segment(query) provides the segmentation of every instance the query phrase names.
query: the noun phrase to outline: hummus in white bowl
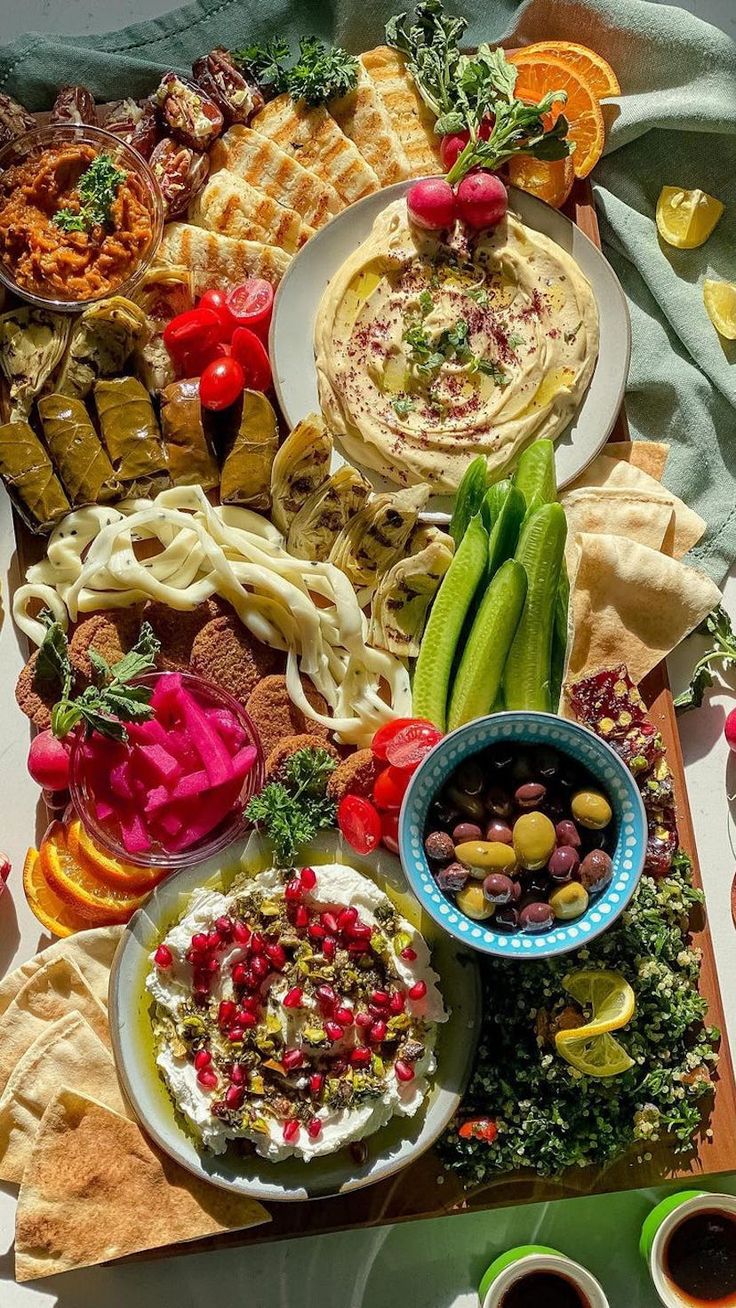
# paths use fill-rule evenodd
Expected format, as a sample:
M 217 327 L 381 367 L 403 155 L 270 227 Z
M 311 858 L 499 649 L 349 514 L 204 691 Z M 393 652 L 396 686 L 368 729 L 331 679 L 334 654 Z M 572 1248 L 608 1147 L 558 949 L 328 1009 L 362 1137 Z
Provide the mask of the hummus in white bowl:
M 293 1156 L 309 1161 L 373 1134 L 396 1116 L 414 1116 L 428 1095 L 435 1066 L 436 1027 L 448 1019 L 425 941 L 376 885 L 350 866 L 334 862 L 294 872 L 287 886 L 283 874 L 273 868 L 234 883 L 227 893 L 205 888 L 194 892 L 184 913 L 152 953 L 146 987 L 151 996 L 157 1065 L 175 1105 L 204 1146 L 213 1153 L 223 1153 L 231 1140 L 241 1141 L 273 1163 Z
M 409 222 L 404 198 L 389 204 L 378 216 L 368 239 L 343 263 L 323 293 L 315 323 L 315 348 L 319 398 L 329 426 L 335 430 L 351 459 L 398 484 L 429 482 L 437 492 L 455 492 L 468 463 L 480 452 L 486 456 L 491 476 L 497 480 L 533 439 L 558 437 L 576 412 L 592 376 L 599 348 L 598 310 L 592 289 L 573 258 L 551 238 L 524 225 L 513 212 L 493 230 L 472 234 L 459 226 L 446 241 L 416 228 Z

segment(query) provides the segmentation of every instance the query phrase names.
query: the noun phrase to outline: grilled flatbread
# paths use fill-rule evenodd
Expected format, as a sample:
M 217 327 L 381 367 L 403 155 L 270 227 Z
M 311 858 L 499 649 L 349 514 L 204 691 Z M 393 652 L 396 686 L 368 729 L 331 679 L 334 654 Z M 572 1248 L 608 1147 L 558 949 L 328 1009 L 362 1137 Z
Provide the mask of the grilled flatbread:
M 357 86 L 345 96 L 330 102 L 329 111 L 342 130 L 354 143 L 366 161 L 376 174 L 382 186 L 387 186 L 411 176 L 409 160 L 387 110 L 378 91 L 363 67 L 359 66 Z
M 262 277 L 274 286 L 278 285 L 290 260 L 290 255 L 275 246 L 252 240 L 241 240 L 217 234 L 186 223 L 170 223 L 165 227 L 158 256 L 165 262 L 184 265 L 192 272 L 195 294 L 199 295 L 212 286 L 228 287 L 235 286 L 252 276 Z
M 25 984 L 5 1012 L 0 1027 L 0 1091 L 4 1089 L 14 1068 L 29 1047 L 47 1026 L 74 1011 L 79 1012 L 87 1021 L 101 1041 L 109 1044 L 109 1032 L 107 1012 L 104 1006 L 96 999 L 76 965 L 62 956 L 41 966 Z
M 210 155 L 212 173 L 225 168 L 262 190 L 279 203 L 300 213 L 304 222 L 317 229 L 345 206 L 334 187 L 310 171 L 268 137 L 241 125 L 233 125 L 214 143 Z
M 25 984 L 41 967 L 57 958 L 63 957 L 77 966 L 98 1001 L 106 1007 L 110 969 L 117 946 L 124 930 L 123 926 L 114 925 L 78 932 L 69 938 L 59 939 L 6 975 L 0 982 L 0 1015 L 4 1013 Z
M 227 169 L 221 169 L 211 177 L 190 208 L 188 222 L 219 234 L 241 239 L 258 241 L 281 248 L 288 253 L 293 253 L 315 230 L 303 223 L 300 214 L 295 210 L 283 206 L 264 192 Z
M 231 1194 L 184 1170 L 150 1144 L 136 1124 L 90 1099 L 62 1086 L 44 1114 L 19 1194 L 16 1222 L 16 1280 L 23 1282 L 106 1261 L 147 1249 L 254 1226 L 270 1220 L 267 1211 L 253 1199 Z
M 391 121 L 408 159 L 411 177 L 436 173 L 440 165 L 439 138 L 434 131 L 434 117 L 416 90 L 403 58 L 399 53 L 385 46 L 380 46 L 361 55 L 359 60 L 380 95 Z
M 344 204 L 348 204 L 380 188 L 377 174 L 365 161 L 353 142 L 348 138 L 323 106 L 309 108 L 302 103 L 295 104 L 288 94 L 283 94 L 266 104 L 253 120 L 254 129 L 273 141 L 307 168 L 334 187 Z

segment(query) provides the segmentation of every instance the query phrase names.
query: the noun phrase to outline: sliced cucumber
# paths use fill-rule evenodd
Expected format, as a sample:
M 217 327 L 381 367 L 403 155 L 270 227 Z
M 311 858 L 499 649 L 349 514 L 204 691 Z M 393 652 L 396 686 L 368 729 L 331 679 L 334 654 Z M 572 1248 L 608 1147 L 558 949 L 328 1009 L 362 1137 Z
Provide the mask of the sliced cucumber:
M 486 490 L 487 480 L 487 463 L 484 455 L 480 455 L 467 466 L 457 491 L 449 528 L 450 534 L 458 547 L 472 518 L 478 513 Z
M 545 504 L 554 502 L 558 499 L 553 442 L 547 439 L 540 439 L 531 444 L 521 453 L 513 480 L 515 485 L 524 496 L 528 514 Z
M 512 710 L 524 709 L 548 712 L 552 710 L 551 677 L 551 652 L 555 607 L 567 529 L 564 510 L 560 504 L 552 503 L 537 509 L 524 523 L 515 557 L 525 568 L 528 585 L 525 606 L 506 663 L 503 682 L 506 707 Z
M 555 605 L 553 629 L 551 664 L 551 697 L 552 711 L 557 712 L 559 708 L 568 640 L 568 615 L 570 592 L 570 586 L 566 563 L 564 557 L 561 566 Z
M 487 587 L 465 647 L 453 685 L 447 727 L 451 729 L 490 713 L 496 701 L 502 684 L 504 666 L 523 610 L 527 589 L 526 571 L 520 563 L 510 559 L 503 563 Z
M 513 557 L 526 511 L 526 504 L 522 493 L 510 482 L 498 483 L 506 488 L 502 501 L 498 504 L 498 497 L 494 497 L 494 517 L 489 539 L 488 576 L 490 580 L 505 561 Z M 493 487 L 487 492 L 484 505 L 493 492 L 497 491 L 499 487 Z

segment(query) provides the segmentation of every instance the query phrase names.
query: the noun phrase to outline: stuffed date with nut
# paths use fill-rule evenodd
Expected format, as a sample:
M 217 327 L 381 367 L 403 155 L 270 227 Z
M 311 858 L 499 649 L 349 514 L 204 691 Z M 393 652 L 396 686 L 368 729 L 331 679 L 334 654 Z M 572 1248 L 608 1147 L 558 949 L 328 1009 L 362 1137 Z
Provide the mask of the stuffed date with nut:
M 0 92 L 0 146 L 7 144 L 36 127 L 36 123 L 32 115 L 21 105 L 10 96 Z
M 167 131 L 178 141 L 194 150 L 206 150 L 222 131 L 224 124 L 223 114 L 212 98 L 193 82 L 185 81 L 172 71 L 164 75 L 155 93 L 154 99 L 159 108 Z
M 141 154 L 144 158 L 149 159 L 161 135 L 156 105 L 149 99 L 138 102 L 128 97 L 115 105 L 104 124 L 105 128 Z
M 215 48 L 208 54 L 200 57 L 193 64 L 193 75 L 197 84 L 219 108 L 226 124 L 247 124 L 263 106 L 264 99 L 260 89 L 235 66 L 228 51 L 223 48 Z
M 208 156 L 166 136 L 155 147 L 149 159 L 149 165 L 160 186 L 164 202 L 164 217 L 171 220 L 185 211 L 190 202 L 206 181 L 209 171 Z
M 51 111 L 50 122 L 56 125 L 87 125 L 96 126 L 98 121 L 94 97 L 88 89 L 81 85 L 65 85 L 60 88 Z

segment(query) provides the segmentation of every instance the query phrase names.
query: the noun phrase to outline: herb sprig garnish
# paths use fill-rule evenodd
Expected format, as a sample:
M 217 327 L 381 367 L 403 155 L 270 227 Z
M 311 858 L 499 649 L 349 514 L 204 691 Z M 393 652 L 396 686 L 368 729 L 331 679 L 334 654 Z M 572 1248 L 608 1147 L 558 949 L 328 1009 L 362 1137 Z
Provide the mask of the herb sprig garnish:
M 435 336 L 431 336 L 421 318 L 415 318 L 407 325 L 402 338 L 408 347 L 408 360 L 414 372 L 424 377 L 433 378 L 445 362 L 462 364 L 471 373 L 479 372 L 489 376 L 500 386 L 508 385 L 509 377 L 499 365 L 474 353 L 469 343 L 469 327 L 466 319 L 458 318 L 452 326 L 444 329 Z
M 713 664 L 720 664 L 723 671 L 729 671 L 736 667 L 736 638 L 728 615 L 722 606 L 718 605 L 698 630 L 713 637 L 712 647 L 696 662 L 689 687 L 673 701 L 675 708 L 684 711 L 702 704 L 705 690 L 713 684 Z
M 280 867 L 289 867 L 293 865 L 300 851 L 319 831 L 334 826 L 336 815 L 336 803 L 326 795 L 327 781 L 338 764 L 329 752 L 320 748 L 304 748 L 291 755 L 284 763 L 277 781 L 270 782 L 248 805 L 245 815 L 273 841 L 275 859 Z
M 105 225 L 110 221 L 111 208 L 120 186 L 126 180 L 126 173 L 115 166 L 109 155 L 101 152 L 81 175 L 77 187 L 81 207 L 76 211 L 66 208 L 58 210 L 53 219 L 54 224 L 66 231 L 88 232 L 96 226 Z
M 563 90 L 551 92 L 535 105 L 526 104 L 514 96 L 517 70 L 506 58 L 502 49 L 482 44 L 474 55 L 462 54 L 459 43 L 468 25 L 465 19 L 444 14 L 442 0 L 426 0 L 416 6 L 414 21 L 409 26 L 405 12 L 394 17 L 386 25 L 386 43 L 403 54 L 418 91 L 437 119 L 434 129 L 439 136 L 468 130 L 471 138 L 447 176 L 451 185 L 460 180 L 471 168 L 480 167 L 494 170 L 514 154 L 528 154 L 547 160 L 565 158 L 575 147 L 567 140 L 568 122 L 561 114 L 549 130 L 542 119 L 555 103 L 565 103 L 567 96 Z M 494 120 L 488 140 L 480 139 L 480 126 L 484 119 Z
M 264 45 L 253 44 L 233 51 L 232 56 L 237 64 L 254 77 L 269 94 L 276 95 L 287 92 L 294 101 L 304 100 L 307 105 L 316 106 L 347 94 L 357 84 L 358 68 L 357 59 L 340 47 L 330 47 L 314 36 L 300 38 L 298 58 L 292 63 L 288 43 L 278 38 Z
M 47 631 L 38 653 L 36 676 L 48 685 L 58 684 L 61 696 L 52 709 L 51 726 L 54 735 L 61 739 L 81 723 L 89 735 L 93 730 L 112 739 L 123 741 L 128 738 L 124 722 L 148 720 L 152 715 L 150 687 L 132 684 L 141 675 L 154 669 L 160 644 L 149 624 L 143 622 L 136 645 L 113 665 L 91 647 L 87 653 L 96 683 L 87 687 L 78 695 L 74 694 L 75 673 L 69 654 L 67 637 L 59 623 L 47 620 Z

